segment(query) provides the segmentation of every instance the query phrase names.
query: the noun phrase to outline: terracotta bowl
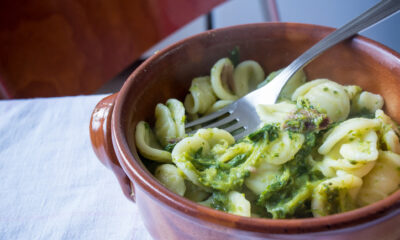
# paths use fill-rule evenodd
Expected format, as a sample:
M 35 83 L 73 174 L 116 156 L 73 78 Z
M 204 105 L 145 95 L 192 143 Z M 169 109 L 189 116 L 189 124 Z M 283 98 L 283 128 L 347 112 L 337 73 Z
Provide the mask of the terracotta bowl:
M 212 30 L 181 41 L 157 53 L 146 61 L 130 75 L 120 92 L 103 99 L 94 110 L 90 126 L 91 138 L 94 150 L 101 161 L 114 171 L 127 197 L 137 204 L 142 218 L 150 234 L 156 239 L 260 239 L 264 238 L 279 239 L 396 239 L 400 238 L 400 190 L 383 200 L 368 206 L 348 212 L 319 218 L 279 220 L 241 217 L 214 210 L 192 202 L 171 192 L 160 184 L 145 167 L 135 147 L 134 130 L 138 121 L 145 120 L 153 124 L 155 105 L 172 97 L 182 100 L 187 92 L 192 79 L 197 76 L 208 75 L 213 64 L 219 59 L 226 56 L 234 47 L 239 46 L 241 60 L 253 59 L 260 63 L 267 73 L 287 65 L 300 54 L 334 29 L 312 25 L 289 23 L 260 23 Z M 306 67 L 305 71 L 309 79 L 328 78 L 343 84 L 356 84 L 369 91 L 381 94 L 385 100 L 385 111 L 398 122 L 400 122 L 400 55 L 385 46 L 363 37 L 358 36 L 336 46 L 329 50 Z

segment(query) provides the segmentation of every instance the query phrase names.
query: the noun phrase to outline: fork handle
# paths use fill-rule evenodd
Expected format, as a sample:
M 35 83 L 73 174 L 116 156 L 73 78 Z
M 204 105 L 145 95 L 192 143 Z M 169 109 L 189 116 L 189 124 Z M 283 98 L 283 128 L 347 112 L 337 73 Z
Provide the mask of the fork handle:
M 290 78 L 300 69 L 322 53 L 334 45 L 354 35 L 360 31 L 375 24 L 399 10 L 400 10 L 400 0 L 383 0 L 359 16 L 335 31 L 331 33 L 301 55 L 289 65 L 268 84 L 264 87 L 268 88 L 273 87 L 281 90 Z M 274 103 L 281 92 L 279 90 L 276 94 Z M 279 80 L 281 79 L 288 79 L 285 81 Z

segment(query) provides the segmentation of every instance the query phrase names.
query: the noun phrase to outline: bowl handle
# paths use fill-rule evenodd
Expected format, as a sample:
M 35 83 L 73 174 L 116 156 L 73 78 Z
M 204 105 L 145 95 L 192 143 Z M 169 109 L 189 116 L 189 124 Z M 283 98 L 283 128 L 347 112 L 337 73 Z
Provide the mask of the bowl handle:
M 90 136 L 93 149 L 95 153 L 98 158 L 105 166 L 113 171 L 117 178 L 121 187 L 123 192 L 128 199 L 135 202 L 134 186 L 125 173 L 120 164 L 114 150 L 112 142 L 111 133 L 111 119 L 115 101 L 116 97 L 118 93 L 115 93 L 104 98 L 97 104 L 92 114 L 90 122 Z

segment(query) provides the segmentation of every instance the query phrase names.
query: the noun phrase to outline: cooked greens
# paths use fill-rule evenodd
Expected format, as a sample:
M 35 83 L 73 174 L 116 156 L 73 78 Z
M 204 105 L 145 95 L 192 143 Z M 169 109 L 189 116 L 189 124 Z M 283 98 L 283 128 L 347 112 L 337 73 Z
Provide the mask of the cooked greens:
M 235 48 L 230 52 L 229 57 L 218 60 L 211 69 L 209 76 L 202 76 L 193 79 L 191 86 L 183 104 L 179 100 L 170 99 L 164 104 L 158 104 L 155 113 L 155 125 L 153 129 L 144 121 L 138 123 L 135 134 L 136 145 L 147 167 L 163 185 L 175 193 L 206 206 L 236 215 L 279 219 L 317 217 L 344 212 L 373 203 L 382 199 L 398 189 L 400 184 L 400 131 L 398 125 L 382 111 L 383 100 L 381 96 L 363 90 L 357 85 L 344 86 L 327 79 L 318 79 L 306 82 L 305 72 L 301 71 L 295 74 L 282 91 L 276 104 L 260 104 L 257 108 L 257 112 L 263 124 L 259 129 L 239 141 L 235 141 L 232 134 L 222 129 L 198 129 L 189 135 L 185 130 L 185 121 L 193 120 L 218 110 L 258 87 L 264 86 L 274 79 L 281 70 L 270 73 L 267 78 L 260 64 L 250 59 L 239 63 L 239 49 Z

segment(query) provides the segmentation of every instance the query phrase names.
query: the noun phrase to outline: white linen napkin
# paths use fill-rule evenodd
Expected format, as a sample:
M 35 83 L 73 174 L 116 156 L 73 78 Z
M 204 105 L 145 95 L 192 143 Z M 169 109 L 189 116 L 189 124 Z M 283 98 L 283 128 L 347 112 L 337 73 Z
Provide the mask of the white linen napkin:
M 151 239 L 138 214 L 136 205 L 125 198 L 113 173 L 102 165 L 97 159 L 91 147 L 89 135 L 89 122 L 92 110 L 100 99 L 106 95 L 35 99 L 23 100 L 4 100 L 0 102 L 0 239 L 133 239 Z

